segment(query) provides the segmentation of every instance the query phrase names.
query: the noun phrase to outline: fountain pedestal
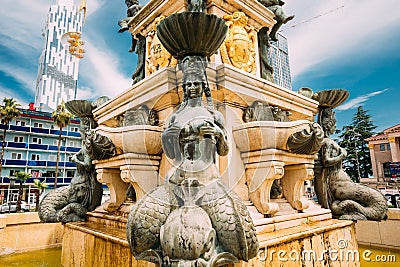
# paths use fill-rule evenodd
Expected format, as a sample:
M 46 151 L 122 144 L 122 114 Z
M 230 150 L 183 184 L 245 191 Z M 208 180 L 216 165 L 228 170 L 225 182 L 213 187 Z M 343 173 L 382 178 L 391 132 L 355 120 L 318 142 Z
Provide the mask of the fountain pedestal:
M 333 266 L 336 262 L 329 261 L 324 253 L 330 249 L 340 249 L 341 240 L 346 240 L 346 249 L 351 250 L 357 249 L 353 222 L 333 220 L 330 210 L 325 209 L 305 198 L 303 189 L 304 181 L 313 179 L 313 167 L 315 155 L 298 154 L 290 152 L 287 145 L 289 136 L 304 129 L 302 122 L 307 127 L 318 111 L 318 102 L 260 78 L 260 73 L 257 44 L 257 31 L 266 26 L 270 27 L 274 24 L 273 13 L 256 1 L 242 1 L 212 0 L 207 2 L 207 12 L 225 18 L 228 24 L 236 26 L 230 28 L 232 35 L 238 32 L 245 36 L 249 51 L 254 48 L 255 54 L 251 54 L 244 68 L 239 68 L 235 61 L 225 62 L 221 50 L 210 58 L 212 63 L 206 69 L 212 97 L 216 109 L 225 119 L 225 127 L 230 147 L 228 156 L 215 156 L 215 163 L 225 185 L 235 192 L 244 203 L 254 223 L 261 252 L 248 262 L 238 262 L 235 266 Z M 145 154 L 134 151 L 124 151 L 123 146 L 115 157 L 95 162 L 99 180 L 110 188 L 111 200 L 93 212 L 88 213 L 88 221 L 65 224 L 62 266 L 153 266 L 153 263 L 139 261 L 132 256 L 126 236 L 126 227 L 129 210 L 136 203 L 124 194 L 130 183 L 135 191 L 134 201 L 140 201 L 147 192 L 161 184 L 172 164 L 163 151 Z M 183 72 L 170 65 L 150 66 L 158 71 L 148 72 L 145 79 L 137 83 L 120 95 L 94 110 L 94 116 L 100 128 L 123 133 L 127 126 L 118 125 L 118 120 L 126 115 L 127 110 L 145 105 L 158 114 L 159 122 L 158 127 L 167 127 L 166 122 L 183 98 L 181 79 Z M 151 0 L 130 22 L 130 32 L 147 36 L 147 47 L 151 49 L 154 41 L 154 23 L 157 18 L 186 10 L 186 0 L 171 1 Z M 244 112 L 256 101 L 262 101 L 275 108 L 290 112 L 291 122 L 264 122 L 274 129 L 271 133 L 265 133 L 259 125 L 255 129 L 264 144 L 253 148 L 252 143 L 260 141 L 247 133 L 247 138 L 237 137 L 239 130 L 247 131 L 249 126 L 263 123 L 243 122 Z M 279 180 L 283 191 L 282 196 L 276 199 L 269 197 L 274 180 Z M 316 258 L 288 260 L 292 250 L 299 254 L 315 251 Z M 267 250 L 286 251 L 288 261 L 269 254 L 261 254 Z M 236 25 L 235 15 L 245 19 L 246 25 Z M 350 260 L 348 266 L 359 266 L 356 260 Z M 154 142 L 144 139 L 144 147 Z M 283 129 L 283 134 L 276 131 L 279 127 Z M 292 130 L 284 125 L 295 126 Z M 154 222 L 148 220 L 150 227 Z M 117 134 L 110 134 L 110 139 Z

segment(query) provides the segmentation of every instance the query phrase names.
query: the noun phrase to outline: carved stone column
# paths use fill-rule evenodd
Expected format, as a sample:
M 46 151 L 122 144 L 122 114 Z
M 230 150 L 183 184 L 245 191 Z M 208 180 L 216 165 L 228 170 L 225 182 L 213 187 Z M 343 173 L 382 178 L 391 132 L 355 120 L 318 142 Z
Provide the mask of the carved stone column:
M 246 171 L 247 183 L 249 187 L 249 195 L 250 199 L 257 209 L 261 213 L 269 215 L 273 215 L 279 211 L 279 204 L 270 202 L 270 193 L 272 185 L 274 180 L 282 178 L 284 174 L 284 163 L 280 161 L 267 161 L 269 162 L 251 163 L 246 165 Z
M 103 206 L 104 209 L 110 212 L 116 211 L 126 198 L 125 194 L 128 187 L 128 184 L 122 181 L 120 175 L 120 170 L 113 168 L 101 168 L 96 170 L 97 172 L 97 180 L 101 183 L 103 183 L 107 185 L 110 191 L 110 200 L 107 204 Z
M 388 140 L 390 144 L 391 153 L 392 157 L 392 161 L 395 162 L 400 162 L 400 156 L 399 145 L 397 141 L 396 143 L 396 138 L 392 136 L 390 136 L 389 135 Z
M 373 173 L 373 177 L 377 177 L 377 181 L 379 181 L 379 179 L 377 165 L 375 154 L 375 149 L 374 151 L 375 145 L 370 143 L 371 144 L 368 144 L 370 154 L 371 162 Z
M 281 180 L 281 183 L 286 200 L 290 203 L 293 208 L 299 211 L 306 210 L 309 206 L 309 200 L 303 197 L 304 191 L 304 181 L 312 179 L 314 175 L 313 164 L 299 164 L 295 165 L 285 166 L 285 172 L 284 176 Z

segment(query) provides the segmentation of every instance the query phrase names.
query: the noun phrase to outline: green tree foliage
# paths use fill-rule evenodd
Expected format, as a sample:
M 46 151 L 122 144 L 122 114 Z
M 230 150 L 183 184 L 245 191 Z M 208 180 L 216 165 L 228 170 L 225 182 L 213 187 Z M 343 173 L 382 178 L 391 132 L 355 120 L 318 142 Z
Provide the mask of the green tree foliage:
M 44 181 L 40 181 L 39 179 L 34 179 L 34 184 L 37 188 L 38 189 L 35 193 L 36 202 L 36 206 L 35 211 L 38 211 L 39 207 L 39 202 L 40 196 L 43 192 L 46 187 L 47 189 L 47 185 Z
M 16 175 L 16 179 L 19 180 L 20 184 L 19 186 L 18 197 L 16 210 L 17 212 L 21 210 L 21 204 L 23 192 L 23 183 L 32 176 L 31 175 L 31 174 L 24 172 L 16 172 L 15 175 Z
M 69 125 L 71 117 L 73 119 L 73 115 L 66 110 L 64 101 L 62 101 L 62 102 L 52 114 L 52 117 L 55 124 L 59 127 L 58 148 L 56 163 L 56 168 L 54 185 L 54 189 L 58 188 L 57 187 L 57 182 L 59 166 L 60 154 L 60 150 L 62 139 L 62 129 Z
M 4 120 L 2 124 L 4 126 L 2 138 L 2 146 L 0 158 L 0 175 L 1 177 L 1 173 L 4 155 L 5 145 L 7 130 L 11 121 L 16 118 L 20 116 L 21 112 L 20 110 L 21 106 L 21 105 L 17 103 L 15 99 L 11 98 L 4 98 L 3 101 L 4 105 L 0 105 L 0 117 L 3 121 Z
M 355 115 L 353 116 L 351 124 L 342 128 L 339 135 L 340 140 L 338 144 L 347 150 L 347 157 L 344 163 L 344 168 L 349 175 L 355 182 L 359 182 L 361 178 L 366 178 L 372 175 L 372 168 L 368 144 L 365 139 L 375 135 L 374 130 L 376 127 L 373 123 L 370 116 L 366 110 L 359 106 Z

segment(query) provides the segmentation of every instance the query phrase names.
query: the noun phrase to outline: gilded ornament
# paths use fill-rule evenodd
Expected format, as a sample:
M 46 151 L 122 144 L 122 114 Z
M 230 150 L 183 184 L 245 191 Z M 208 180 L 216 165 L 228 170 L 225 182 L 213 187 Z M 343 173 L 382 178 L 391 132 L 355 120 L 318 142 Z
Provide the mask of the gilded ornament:
M 248 26 L 248 17 L 242 12 L 235 12 L 231 15 L 225 15 L 224 18 L 228 27 L 228 32 L 225 40 L 220 49 L 220 51 L 223 63 L 232 65 L 233 66 L 249 73 L 255 74 L 256 70 L 256 61 L 255 42 L 254 29 L 252 26 Z
M 157 25 L 166 17 L 162 16 L 158 16 L 154 21 L 152 31 L 148 34 L 147 57 L 146 61 L 147 65 L 146 69 L 147 71 L 147 75 L 149 75 L 160 69 L 164 67 L 171 66 L 177 66 L 177 61 L 164 47 L 160 41 L 156 34 Z

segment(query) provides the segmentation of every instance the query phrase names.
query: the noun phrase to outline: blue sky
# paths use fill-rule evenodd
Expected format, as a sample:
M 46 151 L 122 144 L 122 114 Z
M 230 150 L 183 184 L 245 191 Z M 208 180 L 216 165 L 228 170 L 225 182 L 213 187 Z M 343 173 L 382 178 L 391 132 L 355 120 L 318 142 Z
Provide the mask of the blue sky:
M 315 91 L 334 88 L 344 88 L 350 91 L 350 99 L 337 110 L 338 126 L 348 124 L 359 105 L 363 105 L 368 110 L 379 131 L 400 123 L 400 80 L 399 76 L 400 64 L 400 16 L 398 0 L 286 0 L 285 10 L 288 15 L 296 15 L 295 19 L 282 27 L 283 33 L 289 40 L 289 53 L 293 84 L 293 90 L 297 90 L 301 87 L 310 87 Z M 127 52 L 130 45 L 130 38 L 128 33 L 117 34 L 117 21 L 126 15 L 125 1 L 87 0 L 88 14 L 83 34 L 87 53 L 80 65 L 78 98 L 87 99 L 102 95 L 115 96 L 130 87 L 131 81 L 130 77 L 135 67 L 136 56 Z M 38 59 L 44 44 L 44 40 L 41 33 L 49 6 L 57 0 L 3 0 L 0 12 L 0 95 L 1 100 L 4 96 L 17 98 L 19 102 L 25 105 L 34 99 Z M 140 0 L 143 5 L 148 1 Z

